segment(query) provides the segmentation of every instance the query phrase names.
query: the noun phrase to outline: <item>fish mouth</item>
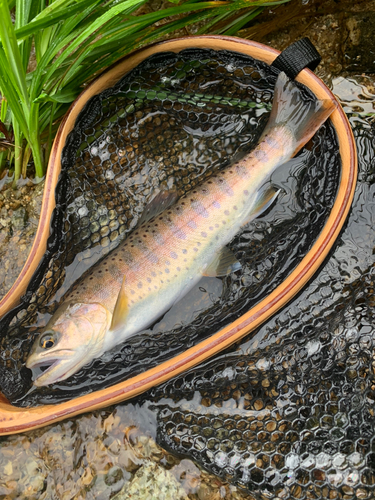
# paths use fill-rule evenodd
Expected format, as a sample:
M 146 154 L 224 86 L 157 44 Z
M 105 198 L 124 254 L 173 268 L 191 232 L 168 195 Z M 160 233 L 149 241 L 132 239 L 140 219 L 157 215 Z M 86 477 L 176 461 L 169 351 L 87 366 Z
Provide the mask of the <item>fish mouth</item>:
M 40 370 L 40 373 L 36 376 L 33 381 L 34 385 L 39 385 L 38 381 L 43 377 L 47 377 L 52 370 L 56 367 L 59 362 L 59 360 L 54 360 L 56 361 L 51 361 L 49 365 L 49 363 L 45 361 L 41 361 L 40 363 L 37 363 L 31 368 L 35 377 L 35 371 Z
M 67 357 L 55 357 L 48 359 L 37 359 L 34 361 L 31 356 L 26 365 L 28 369 L 32 369 L 34 378 L 33 382 L 35 386 L 39 387 L 58 382 L 67 378 L 76 371 L 76 367 L 82 365 L 82 360 L 80 359 L 76 360 L 66 356 Z M 73 351 L 69 350 L 64 350 L 58 354 L 67 354 Z

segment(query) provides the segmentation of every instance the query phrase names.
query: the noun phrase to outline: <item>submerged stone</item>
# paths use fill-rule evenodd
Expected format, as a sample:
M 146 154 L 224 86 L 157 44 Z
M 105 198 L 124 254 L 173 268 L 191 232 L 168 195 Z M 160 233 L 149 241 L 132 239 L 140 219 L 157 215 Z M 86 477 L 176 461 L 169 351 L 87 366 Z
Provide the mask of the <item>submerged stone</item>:
M 126 484 L 120 492 L 111 499 L 114 500 L 147 500 L 151 499 L 176 500 L 187 500 L 188 496 L 174 476 L 168 471 L 148 460 L 136 473 L 132 481 Z

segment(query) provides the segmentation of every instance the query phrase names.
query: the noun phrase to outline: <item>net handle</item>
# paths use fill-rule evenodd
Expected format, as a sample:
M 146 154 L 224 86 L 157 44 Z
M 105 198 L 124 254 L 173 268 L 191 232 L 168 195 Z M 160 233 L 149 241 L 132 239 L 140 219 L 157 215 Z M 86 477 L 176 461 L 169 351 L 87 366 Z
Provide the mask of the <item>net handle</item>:
M 314 71 L 321 61 L 321 57 L 317 50 L 308 37 L 304 37 L 290 45 L 280 53 L 278 57 L 271 63 L 271 68 L 278 73 L 282 71 L 291 79 L 294 79 L 303 69 L 308 68 L 313 71 Z

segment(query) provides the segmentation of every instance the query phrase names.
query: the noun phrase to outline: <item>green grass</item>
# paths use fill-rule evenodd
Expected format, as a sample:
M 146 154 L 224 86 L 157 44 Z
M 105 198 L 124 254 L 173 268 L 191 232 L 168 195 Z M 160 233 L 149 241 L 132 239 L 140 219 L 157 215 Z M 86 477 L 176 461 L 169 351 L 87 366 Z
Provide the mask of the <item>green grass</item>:
M 171 0 L 170 7 L 145 13 L 145 7 L 149 7 L 147 0 L 57 0 L 48 2 L 44 0 L 0 0 L 0 90 L 2 97 L 0 113 L 0 168 L 13 163 L 16 181 L 25 170 L 32 154 L 36 177 L 44 176 L 52 141 L 60 119 L 87 82 L 122 56 L 141 46 L 161 39 L 191 25 L 200 23 L 198 34 L 207 33 L 234 35 L 255 17 L 267 6 L 288 2 L 289 0 L 229 0 L 205 1 L 189 0 L 181 3 Z M 34 66 L 30 68 L 30 61 L 34 61 Z M 155 24 L 166 19 L 162 25 Z

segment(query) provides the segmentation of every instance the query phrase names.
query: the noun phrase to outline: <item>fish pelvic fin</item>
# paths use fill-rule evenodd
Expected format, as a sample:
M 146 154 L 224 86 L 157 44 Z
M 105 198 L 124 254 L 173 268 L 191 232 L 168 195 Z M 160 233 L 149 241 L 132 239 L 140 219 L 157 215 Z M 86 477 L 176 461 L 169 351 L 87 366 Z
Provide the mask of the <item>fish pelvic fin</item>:
M 112 317 L 112 320 L 110 328 L 111 331 L 114 331 L 120 328 L 125 324 L 129 309 L 128 298 L 125 292 L 125 283 L 126 277 L 124 277 L 120 291 L 118 295 Z
M 286 127 L 292 132 L 295 148 L 293 156 L 312 138 L 315 133 L 337 107 L 337 103 L 330 99 L 321 100 L 317 99 L 308 101 L 302 96 L 301 91 L 293 81 L 289 80 L 285 73 L 281 71 L 276 82 L 272 108 L 269 120 L 265 130 L 263 136 L 267 134 L 273 127 Z
M 219 253 L 217 253 L 212 261 L 203 273 L 204 276 L 215 277 L 219 277 L 226 276 L 242 268 L 241 264 L 233 253 L 229 248 L 225 246 Z
M 262 187 L 258 193 L 251 213 L 249 217 L 243 225 L 247 224 L 264 213 L 276 200 L 281 190 L 279 189 L 276 190 L 273 186 L 266 186 L 268 185 Z

